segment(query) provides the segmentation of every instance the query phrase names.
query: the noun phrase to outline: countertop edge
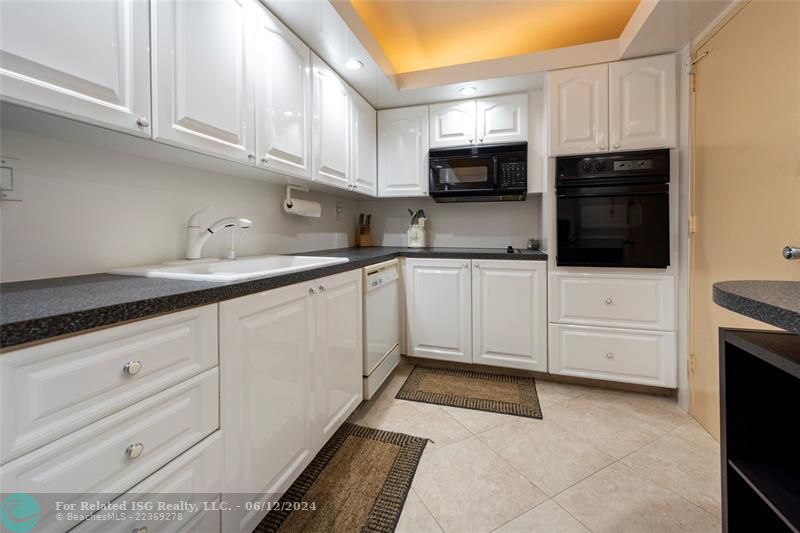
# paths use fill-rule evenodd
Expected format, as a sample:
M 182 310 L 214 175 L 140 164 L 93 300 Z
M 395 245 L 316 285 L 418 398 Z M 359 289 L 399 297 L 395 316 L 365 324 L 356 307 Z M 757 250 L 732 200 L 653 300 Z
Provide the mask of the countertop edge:
M 21 320 L 0 325 L 0 351 L 7 352 L 81 333 L 114 326 L 233 299 L 340 273 L 363 268 L 370 265 L 396 258 L 420 258 L 547 261 L 547 254 L 543 252 L 518 254 L 507 254 L 500 251 L 473 252 L 419 249 L 413 251 L 395 250 L 365 258 L 359 258 L 343 263 L 272 277 L 252 279 L 234 283 L 228 283 L 177 293 L 37 318 Z M 329 255 L 346 254 L 348 250 L 364 250 L 363 249 L 335 249 L 288 255 Z
M 713 284 L 712 297 L 714 303 L 728 310 L 736 313 L 782 329 L 791 333 L 800 334 L 800 313 L 793 310 L 784 308 L 769 302 L 733 292 L 726 288 L 726 284 L 737 283 L 730 281 L 726 281 Z

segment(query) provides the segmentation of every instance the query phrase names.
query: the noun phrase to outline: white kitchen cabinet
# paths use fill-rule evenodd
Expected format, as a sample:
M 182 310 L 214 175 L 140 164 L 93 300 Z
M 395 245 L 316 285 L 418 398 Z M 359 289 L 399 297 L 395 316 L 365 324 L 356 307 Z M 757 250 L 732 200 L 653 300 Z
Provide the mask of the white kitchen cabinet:
M 428 195 L 428 181 L 429 115 L 428 106 L 416 106 L 378 111 L 378 177 L 379 197 L 411 197 Z
M 404 276 L 406 296 L 407 355 L 466 363 L 472 363 L 472 358 L 471 265 L 469 260 L 451 259 L 406 259 Z
M 677 141 L 676 137 L 677 103 L 676 57 L 670 54 L 618 62 L 609 64 L 609 113 L 610 147 L 611 151 L 655 148 L 675 148 Z
M 269 12 L 257 7 L 256 26 L 253 38 L 253 58 L 255 74 L 256 150 L 258 165 L 280 173 L 311 180 L 311 52 L 307 46 Z
M 137 0 L 91 2 L 72 0 L 48 0 L 34 2 L 18 1 L 4 2 L 0 19 L 0 50 L 3 56 L 0 71 L 0 96 L 2 100 L 32 107 L 70 118 L 146 137 L 150 137 L 150 75 L 148 2 Z
M 476 125 L 476 143 L 482 144 L 528 142 L 528 99 L 526 93 L 515 94 L 482 98 L 477 100 Z
M 549 142 L 549 152 L 551 156 L 590 153 L 608 150 L 608 65 L 603 64 L 548 72 Z
M 351 413 L 361 400 L 362 354 L 361 327 L 361 272 L 355 270 L 344 273 L 227 301 L 220 304 L 221 423 L 225 438 L 225 466 L 224 493 L 247 493 L 256 501 L 263 501 L 266 496 L 283 493 L 308 464 L 327 439 Z M 266 513 L 258 510 L 247 511 L 243 505 L 241 510 L 223 513 L 223 531 L 252 531 Z
M 547 284 L 546 262 L 509 260 L 472 260 L 472 311 L 473 363 L 547 372 L 547 332 L 546 298 Z
M 350 155 L 349 151 L 350 103 L 348 88 L 335 72 L 316 56 L 312 54 L 313 80 L 313 123 L 312 132 L 313 180 L 322 183 L 345 189 L 350 189 Z
M 351 88 L 349 92 L 351 105 L 351 184 L 354 191 L 374 197 L 377 193 L 377 112 L 370 104 L 354 91 Z
M 429 105 L 430 137 L 430 148 L 440 148 L 470 145 L 476 142 L 476 118 L 476 100 L 468 100 Z
M 319 381 L 317 385 L 320 415 L 321 444 L 327 441 L 359 404 L 363 395 L 362 376 L 362 351 L 363 347 L 362 324 L 362 280 L 360 271 L 355 270 L 319 280 L 315 297 L 316 322 L 318 326 L 316 347 L 316 362 L 314 366 Z
M 673 388 L 676 386 L 677 365 L 676 352 L 676 335 L 672 332 L 656 332 L 636 330 L 550 324 L 549 343 L 550 373 L 570 376 Z
M 156 0 L 151 3 L 152 16 L 153 110 L 153 138 L 162 142 L 242 162 L 255 164 L 254 97 L 248 30 L 255 8 L 248 0 L 211 0 L 200 2 L 187 2 L 179 0 Z

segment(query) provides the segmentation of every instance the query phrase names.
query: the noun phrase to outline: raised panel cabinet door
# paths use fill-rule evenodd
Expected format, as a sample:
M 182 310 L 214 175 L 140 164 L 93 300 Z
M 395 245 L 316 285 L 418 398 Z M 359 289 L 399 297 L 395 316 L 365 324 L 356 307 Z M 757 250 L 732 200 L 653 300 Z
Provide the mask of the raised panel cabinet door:
M 254 7 L 249 0 L 152 0 L 152 39 L 154 140 L 234 160 L 255 163 L 254 126 L 254 88 L 248 56 L 248 28 Z
M 463 146 L 476 143 L 476 100 L 450 102 L 430 105 L 429 109 L 430 131 L 430 148 L 439 148 L 455 146 Z
M 513 260 L 485 261 L 474 260 L 472 273 L 473 335 L 473 363 L 547 372 L 546 262 Z
M 526 93 L 477 99 L 477 142 L 481 144 L 498 143 L 528 142 L 528 97 Z
M 467 363 L 472 363 L 472 325 L 470 269 L 470 260 L 457 260 L 407 259 L 406 264 L 406 299 L 407 315 L 408 355 L 419 357 Z
M 0 20 L 0 99 L 39 109 L 70 118 L 146 137 L 151 134 L 150 121 L 149 3 L 141 0 L 98 1 L 92 2 L 73 0 L 42 0 L 38 1 L 12 0 L 3 2 Z
M 676 146 L 677 99 L 676 56 L 672 54 L 613 63 L 609 64 L 609 122 L 611 151 L 653 148 L 672 148 Z
M 223 302 L 220 306 L 221 425 L 225 436 L 224 492 L 231 494 L 247 493 L 256 501 L 266 494 L 279 494 L 286 490 L 310 461 L 316 451 L 315 412 L 311 358 L 314 347 L 311 303 L 307 284 L 298 284 Z M 223 531 L 252 531 L 267 512 L 246 510 L 242 501 L 242 510 L 223 513 Z
M 313 56 L 313 145 L 312 149 L 313 159 L 313 180 L 344 189 L 349 189 L 349 144 L 350 100 L 347 87 L 335 72 L 316 56 Z
M 548 74 L 548 95 L 550 140 L 549 151 L 551 156 L 608 151 L 608 65 L 595 65 L 586 67 L 553 71 Z
M 351 88 L 350 92 L 351 102 L 351 169 L 353 189 L 357 192 L 371 196 L 377 196 L 377 111 L 366 101 Z
M 253 56 L 255 74 L 256 138 L 256 152 L 259 166 L 282 173 L 307 179 L 311 179 L 311 53 L 307 46 L 269 12 L 256 6 L 257 12 L 254 40 L 255 48 Z
M 321 347 L 319 351 L 321 359 L 316 366 L 318 373 L 321 422 L 318 426 L 321 430 L 321 444 L 327 441 L 361 402 L 363 393 L 362 372 L 363 363 L 362 308 L 362 283 L 361 272 L 357 270 L 317 280 L 316 309 L 318 313 L 317 327 L 321 329 Z
M 428 195 L 428 155 L 429 135 L 428 126 L 429 118 L 428 105 L 378 111 L 378 177 L 379 197 L 412 197 Z

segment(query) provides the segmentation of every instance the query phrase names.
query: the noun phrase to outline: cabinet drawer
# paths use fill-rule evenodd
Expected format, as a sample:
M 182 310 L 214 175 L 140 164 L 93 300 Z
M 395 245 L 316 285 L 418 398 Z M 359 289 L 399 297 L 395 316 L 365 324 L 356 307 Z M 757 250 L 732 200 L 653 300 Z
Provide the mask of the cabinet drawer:
M 550 277 L 550 302 L 549 311 L 550 321 L 570 324 L 603 326 L 642 329 L 653 329 L 670 331 L 675 329 L 675 301 L 674 278 L 667 276 L 645 276 L 627 275 L 623 276 L 590 274 L 565 274 L 553 273 Z
M 181 520 L 136 520 L 136 516 L 128 512 L 125 520 L 92 520 L 84 522 L 73 531 L 80 533 L 98 532 L 109 533 L 129 533 L 145 527 L 154 532 L 178 532 L 219 533 L 221 525 L 220 509 L 212 507 L 219 502 L 219 493 L 221 492 L 223 447 L 221 433 L 217 431 L 190 449 L 163 468 L 134 487 L 127 493 L 114 500 L 114 505 L 124 505 L 127 510 L 152 505 L 155 512 L 159 510 L 155 506 L 160 502 L 175 505 L 185 502 L 199 506 L 197 512 L 183 511 Z
M 215 368 L 114 414 L 0 467 L 0 493 L 23 492 L 33 494 L 49 493 L 75 496 L 63 498 L 68 501 L 107 501 L 128 490 L 211 433 L 219 427 L 219 371 Z M 129 451 L 132 446 L 140 443 L 142 447 L 139 455 L 134 457 Z M 42 515 L 42 521 L 51 526 L 55 516 Z
M 677 367 L 676 346 L 675 334 L 604 328 L 600 328 L 551 324 L 549 331 L 549 368 L 551 373 L 581 377 L 675 388 Z
M 217 320 L 217 305 L 211 305 L 107 329 L 8 353 L 0 356 L 0 412 L 4 423 L 0 437 L 0 465 L 17 457 L 213 367 L 218 365 Z M 140 363 L 140 370 L 134 376 L 125 371 L 125 364 Z

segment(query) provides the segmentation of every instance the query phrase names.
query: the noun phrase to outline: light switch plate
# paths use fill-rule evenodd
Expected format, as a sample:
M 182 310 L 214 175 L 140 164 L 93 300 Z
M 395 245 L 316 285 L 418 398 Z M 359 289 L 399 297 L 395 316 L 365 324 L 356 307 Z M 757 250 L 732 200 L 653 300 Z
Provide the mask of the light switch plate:
M 0 200 L 21 201 L 23 190 L 23 177 L 21 169 L 21 160 L 15 158 L 0 156 Z

